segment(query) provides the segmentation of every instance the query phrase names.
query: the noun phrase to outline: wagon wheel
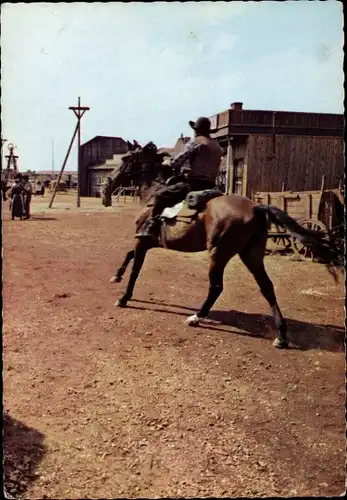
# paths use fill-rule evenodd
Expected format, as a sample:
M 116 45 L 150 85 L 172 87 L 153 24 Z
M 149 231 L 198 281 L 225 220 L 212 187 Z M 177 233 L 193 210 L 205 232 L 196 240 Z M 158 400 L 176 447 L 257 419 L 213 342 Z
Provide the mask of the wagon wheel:
M 313 262 L 314 256 L 310 247 L 307 246 L 299 240 L 294 236 L 291 237 L 292 248 L 295 254 L 302 257 L 311 259 Z M 302 226 L 311 230 L 323 233 L 328 235 L 328 230 L 324 223 L 318 220 L 314 219 L 302 219 L 298 221 Z
M 287 250 L 291 248 L 292 244 L 290 235 L 288 236 L 286 229 L 276 224 L 276 233 L 283 233 L 284 236 L 276 236 L 272 238 L 273 244 L 274 242 L 274 247 L 275 247 L 273 251 L 275 252 L 283 248 Z

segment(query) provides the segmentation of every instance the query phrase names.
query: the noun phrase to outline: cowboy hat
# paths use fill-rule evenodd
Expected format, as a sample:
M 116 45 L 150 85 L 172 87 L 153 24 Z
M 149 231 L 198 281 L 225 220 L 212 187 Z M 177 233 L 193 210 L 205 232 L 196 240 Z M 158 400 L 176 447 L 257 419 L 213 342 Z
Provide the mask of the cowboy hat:
M 189 121 L 189 124 L 192 129 L 196 131 L 210 132 L 211 128 L 211 123 L 208 117 L 200 117 L 195 121 L 197 122 L 191 121 Z

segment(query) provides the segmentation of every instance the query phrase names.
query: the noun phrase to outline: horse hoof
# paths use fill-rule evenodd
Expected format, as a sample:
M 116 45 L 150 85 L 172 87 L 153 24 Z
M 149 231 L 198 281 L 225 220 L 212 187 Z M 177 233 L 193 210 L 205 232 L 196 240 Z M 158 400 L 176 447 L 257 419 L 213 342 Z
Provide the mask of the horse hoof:
M 108 281 L 111 283 L 120 283 L 122 279 L 122 278 L 115 276 L 114 276 Z
M 200 320 L 198 316 L 195 314 L 186 319 L 185 323 L 189 326 L 196 326 L 198 325 Z
M 276 338 L 273 343 L 273 346 L 277 348 L 288 348 L 289 342 L 286 340 L 282 340 L 278 338 Z
M 127 305 L 127 301 L 122 299 L 118 299 L 120 300 L 116 301 L 114 305 L 117 307 L 125 308 Z

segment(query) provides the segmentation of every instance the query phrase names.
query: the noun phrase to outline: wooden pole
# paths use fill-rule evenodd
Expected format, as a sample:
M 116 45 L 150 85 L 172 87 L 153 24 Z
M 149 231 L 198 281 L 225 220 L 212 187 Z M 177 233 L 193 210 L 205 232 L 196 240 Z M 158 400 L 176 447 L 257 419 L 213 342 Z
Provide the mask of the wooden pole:
M 322 175 L 321 186 L 321 193 L 323 193 L 325 185 L 325 181 L 326 177 L 325 175 Z
M 234 175 L 233 154 L 233 148 L 231 140 L 229 140 L 228 143 L 227 162 L 228 170 L 227 170 L 229 174 L 227 190 L 227 194 L 231 194 L 233 193 Z
M 62 175 L 64 170 L 71 151 L 74 142 L 78 129 L 78 124 L 77 124 L 72 138 L 69 147 L 65 158 L 55 186 L 52 195 L 48 208 L 52 208 L 53 201 L 55 197 Z
M 80 205 L 80 198 L 81 164 L 81 118 L 83 117 L 84 113 L 90 109 L 89 107 L 82 107 L 80 104 L 80 97 L 78 97 L 78 104 L 77 108 L 76 106 L 69 107 L 69 109 L 73 110 L 77 118 L 78 122 L 77 121 L 78 141 L 78 163 L 77 168 L 78 172 L 77 189 L 77 206 L 79 209 Z
M 77 164 L 78 171 L 77 192 L 77 208 L 80 208 L 80 181 L 81 155 L 80 151 L 81 143 L 81 119 L 79 115 L 78 118 L 78 166 Z M 80 97 L 78 97 L 78 106 L 80 109 Z
M 82 117 L 86 111 L 90 109 L 89 107 L 84 107 L 80 106 L 80 96 L 78 99 L 78 106 L 69 107 L 69 109 L 73 110 L 75 115 L 78 119 L 76 127 L 72 138 L 65 158 L 53 192 L 52 197 L 49 204 L 49 208 L 52 208 L 53 201 L 56 193 L 65 167 L 72 148 L 73 143 L 78 132 L 78 173 L 77 206 L 80 207 L 80 198 L 79 194 L 80 184 L 80 128 L 80 122 Z
M 230 175 L 229 154 L 230 139 L 229 138 L 227 143 L 226 162 L 226 169 L 225 188 L 225 194 L 230 194 L 229 191 L 229 181 Z

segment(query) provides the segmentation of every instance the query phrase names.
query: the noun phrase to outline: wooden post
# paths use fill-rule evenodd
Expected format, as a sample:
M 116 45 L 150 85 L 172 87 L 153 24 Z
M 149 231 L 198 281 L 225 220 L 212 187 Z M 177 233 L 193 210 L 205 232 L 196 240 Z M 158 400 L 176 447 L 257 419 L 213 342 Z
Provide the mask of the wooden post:
M 246 152 L 243 162 L 242 181 L 242 194 L 243 196 L 247 196 L 248 175 L 248 155 Z
M 325 185 L 325 180 L 326 176 L 324 175 L 322 175 L 321 186 L 321 190 L 320 188 L 321 193 L 323 193 Z
M 228 139 L 227 154 L 227 172 L 226 193 L 228 194 L 232 194 L 233 192 L 233 188 L 234 170 L 232 158 L 232 148 L 231 141 L 232 140 Z
M 81 119 L 85 112 L 91 108 L 87 107 L 81 107 L 80 104 L 80 96 L 78 99 L 78 107 L 69 107 L 69 109 L 73 110 L 77 118 L 77 124 L 72 138 L 65 158 L 60 172 L 49 204 L 49 208 L 52 208 L 53 201 L 56 193 L 65 167 L 71 151 L 76 136 L 78 133 L 78 177 L 77 200 L 77 207 L 80 207 L 80 197 L 79 193 L 80 185 L 80 158 L 81 160 L 80 153 L 80 125 Z
M 61 169 L 56 182 L 48 208 L 52 208 L 53 201 L 55 197 L 64 170 L 71 151 L 77 132 L 78 128 L 78 124 L 77 124 L 73 135 L 66 155 Z
M 80 208 L 80 181 L 81 171 L 80 173 L 81 165 L 81 154 L 80 150 L 81 144 L 81 121 L 79 117 L 78 119 L 78 159 L 77 172 L 78 170 L 77 179 L 77 208 Z M 78 97 L 78 108 L 80 108 L 80 97 Z
M 77 206 L 79 209 L 80 205 L 80 191 L 81 169 L 81 118 L 83 117 L 84 113 L 90 109 L 89 107 L 82 107 L 80 104 L 80 97 L 78 97 L 78 106 L 73 106 L 68 108 L 74 111 L 78 121 L 77 125 L 78 131 L 78 169 L 77 192 Z

